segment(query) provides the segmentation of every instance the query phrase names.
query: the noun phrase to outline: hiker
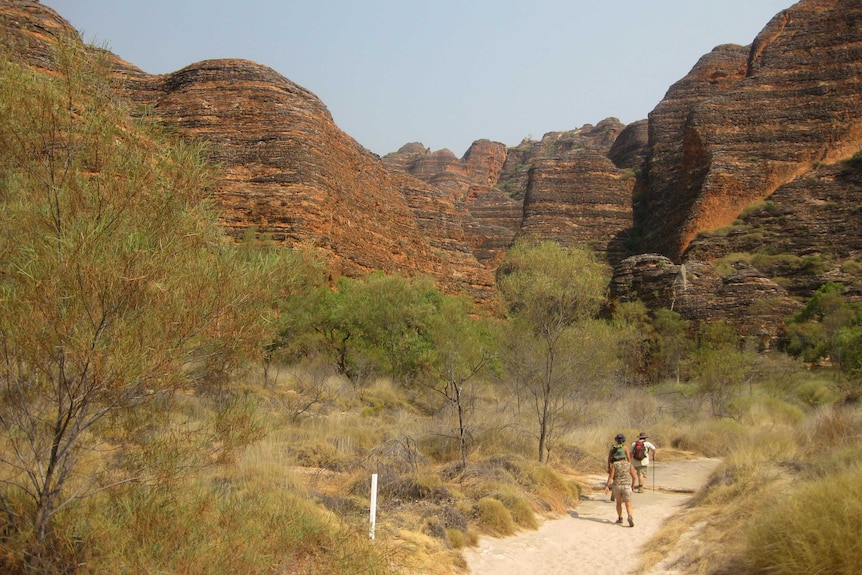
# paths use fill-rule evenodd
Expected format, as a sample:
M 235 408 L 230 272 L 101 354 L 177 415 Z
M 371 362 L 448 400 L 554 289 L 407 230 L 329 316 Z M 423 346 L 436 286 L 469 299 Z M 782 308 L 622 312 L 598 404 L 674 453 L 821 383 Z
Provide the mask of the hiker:
M 612 446 L 608 454 L 607 465 L 607 472 L 610 473 L 613 462 L 624 459 L 631 462 L 631 454 L 627 445 L 625 436 L 621 433 L 618 433 L 615 438 L 615 442 Z M 611 494 L 611 501 L 615 500 L 613 492 Z
M 631 462 L 631 453 L 627 445 L 625 436 L 621 433 L 618 433 L 615 438 L 615 442 L 612 446 L 608 454 L 607 465 L 607 472 L 610 473 L 613 462 L 623 459 Z
M 618 517 L 616 524 L 623 524 L 622 506 L 624 502 L 627 513 L 627 519 L 630 527 L 634 527 L 634 522 L 632 512 L 632 486 L 636 476 L 634 468 L 628 459 L 622 458 L 611 463 L 605 490 L 612 491 L 612 500 L 616 502 L 616 509 Z
M 648 441 L 648 434 L 645 432 L 641 432 L 636 441 L 631 444 L 631 461 L 635 469 L 637 479 L 635 489 L 638 493 L 643 493 L 643 487 L 647 477 L 650 461 L 650 456 L 655 461 L 656 446 Z

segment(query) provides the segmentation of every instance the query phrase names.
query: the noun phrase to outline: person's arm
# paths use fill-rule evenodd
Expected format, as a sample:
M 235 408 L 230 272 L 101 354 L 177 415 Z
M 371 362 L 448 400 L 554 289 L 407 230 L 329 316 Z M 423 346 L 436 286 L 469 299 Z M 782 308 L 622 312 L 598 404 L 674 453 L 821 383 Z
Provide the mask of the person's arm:
M 611 466 L 610 469 L 605 487 L 605 491 L 609 491 L 613 483 L 614 478 L 615 476 L 616 468 L 613 466 Z

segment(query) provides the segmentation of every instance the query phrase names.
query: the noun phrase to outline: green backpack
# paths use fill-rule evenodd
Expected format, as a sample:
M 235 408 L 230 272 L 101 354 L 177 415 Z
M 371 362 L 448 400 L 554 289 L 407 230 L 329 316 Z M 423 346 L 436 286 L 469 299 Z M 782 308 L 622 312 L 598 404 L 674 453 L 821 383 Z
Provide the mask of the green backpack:
M 612 462 L 628 459 L 627 458 L 624 444 L 615 444 L 611 449 L 610 454 L 610 458 Z

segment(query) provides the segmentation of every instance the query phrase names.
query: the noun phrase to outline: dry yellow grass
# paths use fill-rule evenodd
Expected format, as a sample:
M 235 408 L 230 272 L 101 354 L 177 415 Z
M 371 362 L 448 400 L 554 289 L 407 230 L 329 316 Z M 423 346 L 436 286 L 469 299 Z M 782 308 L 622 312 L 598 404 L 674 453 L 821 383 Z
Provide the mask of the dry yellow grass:
M 813 413 L 795 426 L 774 423 L 781 412 L 745 428 L 745 434 L 731 434 L 732 446 L 710 484 L 696 496 L 687 508 L 661 529 L 647 545 L 643 568 L 646 572 L 660 563 L 662 569 L 672 568 L 683 574 L 736 573 L 743 575 L 758 573 L 778 573 L 784 575 L 819 572 L 847 574 L 860 572 L 856 553 L 837 559 L 841 549 L 853 548 L 858 542 L 858 501 L 862 501 L 862 471 L 859 467 L 857 451 L 862 444 L 862 416 L 858 409 L 827 408 Z M 709 438 L 715 429 L 709 424 L 706 431 L 699 426 L 692 429 L 693 434 Z M 792 545 L 799 553 L 788 553 L 782 546 Z M 851 541 L 841 542 L 844 533 L 850 533 Z M 846 493 L 847 497 L 836 497 L 836 493 Z

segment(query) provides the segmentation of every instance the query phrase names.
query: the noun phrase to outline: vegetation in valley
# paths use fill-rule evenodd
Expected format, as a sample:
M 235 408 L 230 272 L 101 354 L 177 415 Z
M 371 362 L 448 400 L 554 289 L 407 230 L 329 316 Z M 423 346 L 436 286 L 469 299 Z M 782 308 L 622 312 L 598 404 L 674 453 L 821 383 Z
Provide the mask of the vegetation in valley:
M 427 279 L 377 273 L 332 284 L 312 245 L 288 250 L 251 234 L 239 244 L 227 239 L 208 200 L 213 169 L 202 146 L 176 141 L 145 119 L 135 120 L 110 91 L 109 75 L 89 51 L 62 45 L 57 75 L 42 74 L 2 59 L 0 75 L 0 570 L 11 575 L 76 573 L 460 573 L 466 569 L 459 551 L 486 535 L 508 535 L 575 506 L 591 475 L 602 474 L 609 438 L 647 428 L 667 457 L 722 457 L 724 466 L 686 511 L 660 535 L 647 567 L 667 556 L 693 573 L 734 567 L 736 573 L 857 573 L 861 567 L 850 537 L 858 535 L 859 464 L 853 454 L 862 440 L 862 416 L 858 407 L 862 378 L 862 310 L 846 298 L 839 284 L 824 284 L 789 321 L 783 350 L 759 353 L 727 324 L 693 326 L 674 312 L 608 301 L 609 271 L 586 249 L 545 242 L 515 244 L 497 272 L 500 301 L 493 314 L 461 296 L 443 293 Z M 370 474 L 378 474 L 378 517 L 373 540 L 369 535 Z M 673 555 L 681 536 L 699 529 L 697 553 Z

